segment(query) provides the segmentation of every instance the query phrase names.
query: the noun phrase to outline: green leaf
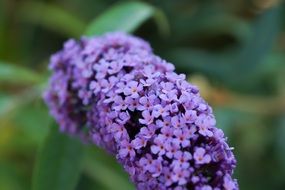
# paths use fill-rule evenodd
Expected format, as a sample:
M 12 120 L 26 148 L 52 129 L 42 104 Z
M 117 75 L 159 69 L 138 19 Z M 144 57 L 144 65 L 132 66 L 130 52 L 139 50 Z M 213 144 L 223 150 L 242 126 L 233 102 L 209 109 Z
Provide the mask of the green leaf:
M 278 151 L 277 150 L 278 161 L 279 161 L 281 166 L 283 170 L 282 170 L 285 175 L 285 145 L 284 141 L 285 137 L 285 115 L 283 114 L 279 120 L 279 124 L 278 129 L 277 128 L 278 134 L 276 136 L 276 144 Z
M 81 189 L 86 190 L 106 190 L 105 186 L 102 185 L 95 180 L 91 177 L 84 173 L 81 176 L 79 181 L 75 190 L 83 190 Z M 107 180 L 110 181 L 110 179 Z
M 0 97 L 0 118 L 5 115 L 7 114 L 5 113 L 11 112 L 9 111 L 13 108 L 13 104 L 14 98 L 12 98 L 12 97 L 5 94 L 2 94 L 1 92 Z
M 164 10 L 169 12 L 168 14 L 169 16 L 173 32 L 175 35 L 174 41 L 180 43 L 191 45 L 193 45 L 192 41 L 193 42 L 200 44 L 199 42 L 202 42 L 204 46 L 206 40 L 209 46 L 212 43 L 207 40 L 210 40 L 221 35 L 230 36 L 235 42 L 242 43 L 246 40 L 249 36 L 250 31 L 247 23 L 242 18 L 231 12 L 228 10 L 230 9 L 227 5 L 218 3 L 217 1 L 202 1 L 198 2 L 185 3 L 187 2 L 179 2 L 180 6 L 170 6 L 172 5 L 165 6 Z
M 109 9 L 93 21 L 91 23 L 87 28 L 85 32 L 86 35 L 92 35 L 96 34 L 99 35 L 104 33 L 107 32 L 113 31 L 132 32 L 146 20 L 151 17 L 154 13 L 154 8 L 149 5 L 145 3 L 139 2 L 125 2 L 127 3 L 122 3 L 114 6 Z
M 5 82 L 19 84 L 36 83 L 40 81 L 41 79 L 40 75 L 37 74 L 31 70 L 28 69 L 20 66 L 7 63 L 5 63 L 2 61 L 0 61 L 0 82 Z
M 28 189 L 24 179 L 23 175 L 21 175 L 15 163 L 12 163 L 8 161 L 5 161 L 1 160 L 0 163 L 0 189 L 8 189 L 19 190 L 23 190 Z
M 58 127 L 53 126 L 49 134 L 40 150 L 37 160 L 36 167 L 34 172 L 33 183 L 33 190 L 71 190 L 75 188 L 79 178 L 81 170 L 81 163 L 83 156 L 83 147 L 81 143 L 76 139 L 70 137 L 65 134 L 60 133 Z
M 166 57 L 175 64 L 175 65 L 178 70 L 179 71 L 189 73 L 195 71 L 202 72 L 210 76 L 220 78 L 228 75 L 227 71 L 231 65 L 227 64 L 230 60 L 230 53 L 221 53 L 219 54 L 205 51 L 191 48 L 177 48 L 172 50 L 165 53 L 165 57 Z
M 39 100 L 38 98 L 40 97 L 41 91 L 39 88 L 35 87 L 34 88 L 30 88 L 26 90 L 23 92 L 16 94 L 18 95 L 13 95 L 5 93 L 0 93 L 0 119 L 10 119 L 13 115 L 14 113 L 18 113 L 16 112 L 25 105 L 27 105 L 30 103 L 36 101 L 34 100 Z
M 280 17 L 280 8 L 276 7 L 266 11 L 255 20 L 251 25 L 251 35 L 245 38 L 246 40 L 242 45 L 242 47 L 237 49 L 228 49 L 227 51 L 215 52 L 211 52 L 203 50 L 190 48 L 176 48 L 165 53 L 165 57 L 176 64 L 179 70 L 184 72 L 186 71 L 191 72 L 195 71 L 202 72 L 213 78 L 220 80 L 229 87 L 241 90 L 252 90 L 252 86 L 255 86 L 254 82 L 259 81 L 255 79 L 260 76 L 260 69 L 262 69 L 262 65 L 269 55 L 273 44 L 276 39 L 277 35 L 280 31 L 279 29 Z
M 170 24 L 167 18 L 167 17 L 163 11 L 157 8 L 155 10 L 154 16 L 153 14 L 154 20 L 155 21 L 158 28 L 158 33 L 159 31 L 160 35 L 164 37 L 164 38 L 169 37 L 170 33 Z
M 7 10 L 6 5 L 7 7 L 7 2 L 5 5 L 5 1 L 0 1 L 0 43 L 1 41 L 0 50 L 0 55 L 1 57 L 5 55 L 4 53 L 4 49 L 6 48 L 3 48 L 8 46 L 6 46 L 7 36 L 5 36 L 5 30 L 7 30 L 6 24 L 7 22 L 6 14 Z
M 86 23 L 72 13 L 66 10 L 54 5 L 38 2 L 30 2 L 25 4 L 24 5 L 20 11 L 21 18 L 25 21 L 40 25 L 46 28 L 60 33 L 68 36 L 77 37 L 81 35 L 86 25 Z
M 249 77 L 251 77 L 253 72 L 260 66 L 264 59 L 266 59 L 270 52 L 274 43 L 276 40 L 280 31 L 281 15 L 282 9 L 277 6 L 272 8 L 265 12 L 253 23 L 252 30 L 252 35 L 244 46 L 239 53 L 237 58 L 232 60 L 235 65 L 232 71 L 233 77 L 238 78 L 242 75 L 243 81 L 238 80 L 237 82 L 239 83 L 248 81 Z
M 131 183 L 127 174 L 117 162 L 115 159 L 102 150 L 94 147 L 93 146 L 91 150 L 90 148 L 87 152 L 84 163 L 84 169 L 85 173 L 93 179 L 107 190 L 134 190 L 135 188 L 133 184 Z
M 42 101 L 43 100 L 39 100 L 34 102 L 18 107 L 14 115 L 10 116 L 10 120 L 12 124 L 15 124 L 15 128 L 16 127 L 29 139 L 26 139 L 30 141 L 33 143 L 38 145 L 38 144 L 42 143 L 46 136 L 49 131 L 49 127 L 52 120 L 52 119 L 48 113 L 48 111 Z M 37 117 L 34 116 L 36 115 Z

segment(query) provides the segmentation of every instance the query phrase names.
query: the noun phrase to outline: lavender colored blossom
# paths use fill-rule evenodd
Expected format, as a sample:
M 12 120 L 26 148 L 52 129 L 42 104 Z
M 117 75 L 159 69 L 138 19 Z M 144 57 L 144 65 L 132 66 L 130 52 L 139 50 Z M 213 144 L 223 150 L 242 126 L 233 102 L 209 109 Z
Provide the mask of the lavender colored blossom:
M 206 164 L 210 162 L 211 160 L 211 156 L 208 154 L 206 154 L 206 150 L 204 148 L 200 148 L 200 147 L 196 149 L 194 153 L 194 158 L 197 164 Z
M 117 158 L 118 162 L 122 164 L 136 186 L 138 190 L 224 190 L 238 190 L 237 181 L 232 176 L 236 163 L 232 150 L 228 145 L 222 131 L 217 128 L 211 107 L 201 98 L 198 88 L 185 81 L 186 75 L 174 73 L 174 66 L 159 57 L 154 55 L 148 43 L 139 38 L 120 33 L 111 33 L 100 37 L 82 38 L 78 41 L 70 40 L 65 43 L 63 49 L 51 56 L 50 67 L 52 74 L 48 88 L 44 94 L 44 98 L 50 110 L 51 115 L 55 118 L 63 132 L 78 136 L 105 149 Z

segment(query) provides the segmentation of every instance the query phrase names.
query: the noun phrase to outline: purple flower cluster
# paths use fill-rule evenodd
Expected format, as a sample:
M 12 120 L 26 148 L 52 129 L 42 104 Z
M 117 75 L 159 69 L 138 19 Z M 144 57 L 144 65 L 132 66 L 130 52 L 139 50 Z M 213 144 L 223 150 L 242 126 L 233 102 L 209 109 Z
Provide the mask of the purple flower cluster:
M 61 130 L 70 134 L 79 135 L 105 149 L 115 156 L 129 174 L 138 190 L 185 190 L 189 189 L 200 190 L 238 190 L 237 181 L 231 178 L 236 162 L 231 149 L 227 144 L 223 132 L 217 128 L 211 107 L 202 99 L 197 88 L 187 82 L 184 74 L 175 74 L 173 65 L 153 54 L 149 44 L 138 38 L 120 33 L 110 33 L 101 37 L 83 38 L 78 41 L 70 40 L 65 43 L 63 49 L 51 57 L 50 69 L 54 72 L 50 80 L 50 85 L 44 96 L 45 100 L 49 107 L 52 115 L 60 125 Z

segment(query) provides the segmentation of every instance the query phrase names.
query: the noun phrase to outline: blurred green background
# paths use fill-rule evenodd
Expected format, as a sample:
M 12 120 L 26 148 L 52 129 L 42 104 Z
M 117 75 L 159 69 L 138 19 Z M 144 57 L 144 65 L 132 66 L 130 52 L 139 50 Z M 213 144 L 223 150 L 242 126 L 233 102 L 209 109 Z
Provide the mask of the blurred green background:
M 115 28 L 136 34 L 149 41 L 153 47 L 155 53 L 175 64 L 178 72 L 186 73 L 190 82 L 199 86 L 203 96 L 213 107 L 220 128 L 224 130 L 231 146 L 235 147 L 234 152 L 238 161 L 235 175 L 242 190 L 285 190 L 285 6 L 281 0 L 206 0 L 149 0 L 137 5 L 113 10 L 112 7 L 120 3 L 130 4 L 134 1 L 96 0 L 0 0 L 0 190 L 16 190 L 41 189 L 56 189 L 51 187 L 52 182 L 58 180 L 58 189 L 111 190 L 123 190 L 134 189 L 127 176 L 113 158 L 94 146 L 82 145 L 77 141 L 56 132 L 56 128 L 50 128 L 53 122 L 41 98 L 42 91 L 45 87 L 48 76 L 47 66 L 50 55 L 61 48 L 64 41 L 71 37 L 77 38 L 83 34 L 98 34 Z M 41 168 L 49 168 L 48 174 L 41 174 Z M 57 168 L 65 168 L 65 172 Z

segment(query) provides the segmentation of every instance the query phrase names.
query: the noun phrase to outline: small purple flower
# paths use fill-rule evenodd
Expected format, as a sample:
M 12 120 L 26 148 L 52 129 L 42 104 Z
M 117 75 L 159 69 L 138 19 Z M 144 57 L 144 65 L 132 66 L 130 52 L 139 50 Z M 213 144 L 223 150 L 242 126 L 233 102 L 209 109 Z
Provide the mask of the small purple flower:
M 166 156 L 171 159 L 175 156 L 173 155 L 180 150 L 180 146 L 178 144 L 171 142 L 170 143 L 166 143 L 165 147 L 166 149 Z
M 187 81 L 183 80 L 177 80 L 176 83 L 178 88 L 183 92 L 187 91 L 189 89 L 190 85 Z
M 114 99 L 114 103 L 112 107 L 115 111 L 117 111 L 126 110 L 128 105 L 127 104 L 125 100 L 122 100 L 124 99 L 120 96 L 116 96 Z
M 162 92 L 166 94 L 169 93 L 174 92 L 178 92 L 173 88 L 175 87 L 173 83 L 171 82 L 161 82 L 160 86 L 162 87 Z
M 139 161 L 139 164 L 144 170 L 149 171 L 152 169 L 153 161 L 154 161 L 151 155 L 152 154 L 146 154 L 144 158 L 143 156 Z
M 116 123 L 113 123 L 110 127 L 112 133 L 114 133 L 114 138 L 119 141 L 121 138 L 122 140 L 122 137 L 126 135 L 126 130 L 123 125 L 120 125 Z
M 232 180 L 230 176 L 229 175 L 225 175 L 227 176 L 224 176 L 224 181 L 223 186 L 225 190 L 236 190 L 237 188 L 236 182 Z
M 106 99 L 102 102 L 109 104 L 107 103 L 111 103 L 114 102 L 116 97 L 117 97 L 117 94 L 113 92 L 115 91 L 109 91 L 106 95 Z
M 89 86 L 91 87 L 89 87 L 91 91 L 92 89 L 93 91 L 94 94 L 98 93 L 101 89 L 101 87 L 99 83 L 95 81 L 91 81 Z
M 205 115 L 200 115 L 196 121 L 195 120 L 195 124 L 199 127 L 199 133 L 204 136 L 208 136 L 211 137 L 213 136 L 213 132 L 210 130 L 213 126 L 213 122 L 214 122 L 212 119 Z
M 165 147 L 165 143 L 163 139 L 163 138 L 158 137 L 154 139 L 154 145 L 151 146 L 151 152 L 155 154 L 157 154 L 161 156 L 165 154 L 166 150 Z
M 126 104 L 127 104 L 127 108 L 132 111 L 133 111 L 137 108 L 138 104 L 139 104 L 138 99 L 135 99 L 129 96 L 127 96 L 125 100 Z
M 107 75 L 108 69 L 108 64 L 106 64 L 106 62 L 102 60 L 100 64 L 95 64 L 93 67 L 93 68 L 96 72 L 96 78 L 98 79 L 102 79 Z
M 205 154 L 206 152 L 204 148 L 199 148 L 201 147 L 197 148 L 196 149 L 194 153 L 194 158 L 196 163 L 199 164 L 205 164 L 210 163 L 211 159 L 211 158 L 209 154 Z
M 202 112 L 207 110 L 208 108 L 209 107 L 205 104 L 203 103 L 200 103 L 197 109 L 198 111 Z
M 188 152 L 177 151 L 174 155 L 175 160 L 174 160 L 172 164 L 173 164 L 174 167 L 180 167 L 184 169 L 185 169 L 189 168 L 190 164 L 189 160 L 193 159 L 192 158 L 192 155 Z
M 152 177 L 157 177 L 161 174 L 162 170 L 162 165 L 161 160 L 157 159 L 153 161 L 151 166 L 149 170 L 150 173 L 152 173 Z
M 148 78 L 149 79 L 153 79 L 158 77 L 159 75 L 160 77 L 160 72 L 157 72 L 154 67 L 153 65 L 149 65 L 145 67 L 142 72 L 144 76 Z
M 177 103 L 172 103 L 170 106 L 170 111 L 171 113 L 175 113 L 179 111 L 179 109 Z
M 124 157 L 130 156 L 131 160 L 132 159 L 134 158 L 136 153 L 135 152 L 132 145 L 130 143 L 126 141 L 122 141 L 121 143 L 121 147 L 119 151 L 119 154 L 118 154 L 121 159 L 126 158 Z
M 139 110 L 141 111 L 146 110 L 150 111 L 152 110 L 155 103 L 156 103 L 157 99 L 154 95 L 149 95 L 151 96 L 144 96 L 139 99 L 140 106 L 139 104 L 138 109 Z
M 181 129 L 175 129 L 173 133 L 175 137 L 174 142 L 176 142 L 176 143 L 181 145 L 184 148 L 190 145 L 189 135 L 188 130 L 184 130 L 184 131 Z
M 197 117 L 197 112 L 194 110 L 186 110 L 185 114 L 183 114 L 183 117 L 186 123 L 194 123 Z
M 190 138 L 194 138 L 197 137 L 197 134 L 195 134 L 197 130 L 195 125 L 192 125 L 188 126 L 189 127 L 183 129 L 183 133 L 187 135 L 189 139 Z
M 171 171 L 168 167 L 164 167 L 162 170 L 165 183 L 165 184 L 167 187 L 172 185 L 173 182 L 172 177 L 172 172 Z
M 125 73 L 120 77 L 122 77 L 121 80 L 122 81 L 126 83 L 127 83 L 133 80 L 134 79 L 134 75 L 132 74 L 125 74 Z
M 190 175 L 190 174 L 189 170 L 187 170 L 177 167 L 176 167 L 172 170 L 174 171 L 174 175 L 172 175 L 172 179 L 174 182 L 178 182 L 179 185 L 183 185 L 187 183 L 187 179 Z
M 154 106 L 153 111 L 152 113 L 155 118 L 158 118 L 160 116 L 165 117 L 169 115 L 169 106 L 165 105 L 162 105 L 158 104 Z
M 175 142 L 173 141 L 174 139 L 172 138 L 174 134 L 174 129 L 169 126 L 167 127 L 163 127 L 161 130 L 161 134 L 157 135 L 161 137 L 159 138 L 166 140 L 164 141 Z
M 109 75 L 110 74 L 114 74 L 119 72 L 122 68 L 123 66 L 122 62 L 118 61 L 112 61 L 110 64 L 110 68 L 108 70 Z
M 108 79 L 110 80 L 102 79 L 100 83 L 102 92 L 104 93 L 108 93 L 106 92 L 110 91 L 111 87 L 112 89 L 114 85 L 118 82 L 118 78 L 117 78 L 113 76 L 112 76 Z
M 141 84 L 140 84 L 136 81 L 130 81 L 126 86 L 124 90 L 124 94 L 128 96 L 129 95 L 133 98 L 138 98 L 139 96 L 139 92 L 142 91 L 143 88 Z
M 185 121 L 182 117 L 175 115 L 177 116 L 173 116 L 171 119 L 171 122 L 172 126 L 176 128 L 180 128 L 184 126 L 185 126 Z
M 79 99 L 80 97 L 83 101 L 84 106 L 85 105 L 89 104 L 90 97 L 92 96 L 92 92 L 84 90 L 80 90 L 78 93 Z
M 116 88 L 115 93 L 120 94 L 118 93 L 123 93 L 126 86 L 125 82 L 119 82 L 116 84 L 117 90 Z
M 141 148 L 146 146 L 147 140 L 143 137 L 139 137 L 135 138 L 132 142 L 132 146 L 133 144 L 134 149 L 141 149 Z
M 194 175 L 193 177 L 192 175 L 191 181 L 194 185 L 195 184 L 199 182 L 200 180 L 200 178 L 199 177 Z
M 203 185 L 205 186 L 201 187 L 201 190 L 212 190 L 212 187 L 208 185 Z
M 160 94 L 159 97 L 160 98 L 165 101 L 168 102 L 170 102 L 174 100 L 177 100 L 177 91 L 175 90 L 171 90 L 173 91 L 168 91 L 170 92 Z
M 155 126 L 153 125 L 148 125 L 148 127 L 143 127 L 140 129 L 140 133 L 139 134 L 143 137 L 147 139 L 149 139 L 154 136 L 155 132 Z
M 186 91 L 182 92 L 178 100 L 180 103 L 185 103 L 189 101 L 190 99 L 191 101 L 191 97 L 192 98 L 190 93 L 188 92 L 184 92 Z
M 152 123 L 154 118 L 150 113 L 150 112 L 146 110 L 142 112 L 142 115 L 143 119 L 139 119 L 139 121 L 141 124 L 145 124 L 148 125 Z
M 130 116 L 128 112 L 120 112 L 117 119 L 116 118 L 116 122 L 117 122 L 124 125 L 130 118 Z
M 163 120 L 158 120 L 157 119 L 156 124 L 159 128 L 163 128 L 166 127 L 166 128 L 171 126 L 171 117 L 169 116 L 165 117 L 164 116 Z

